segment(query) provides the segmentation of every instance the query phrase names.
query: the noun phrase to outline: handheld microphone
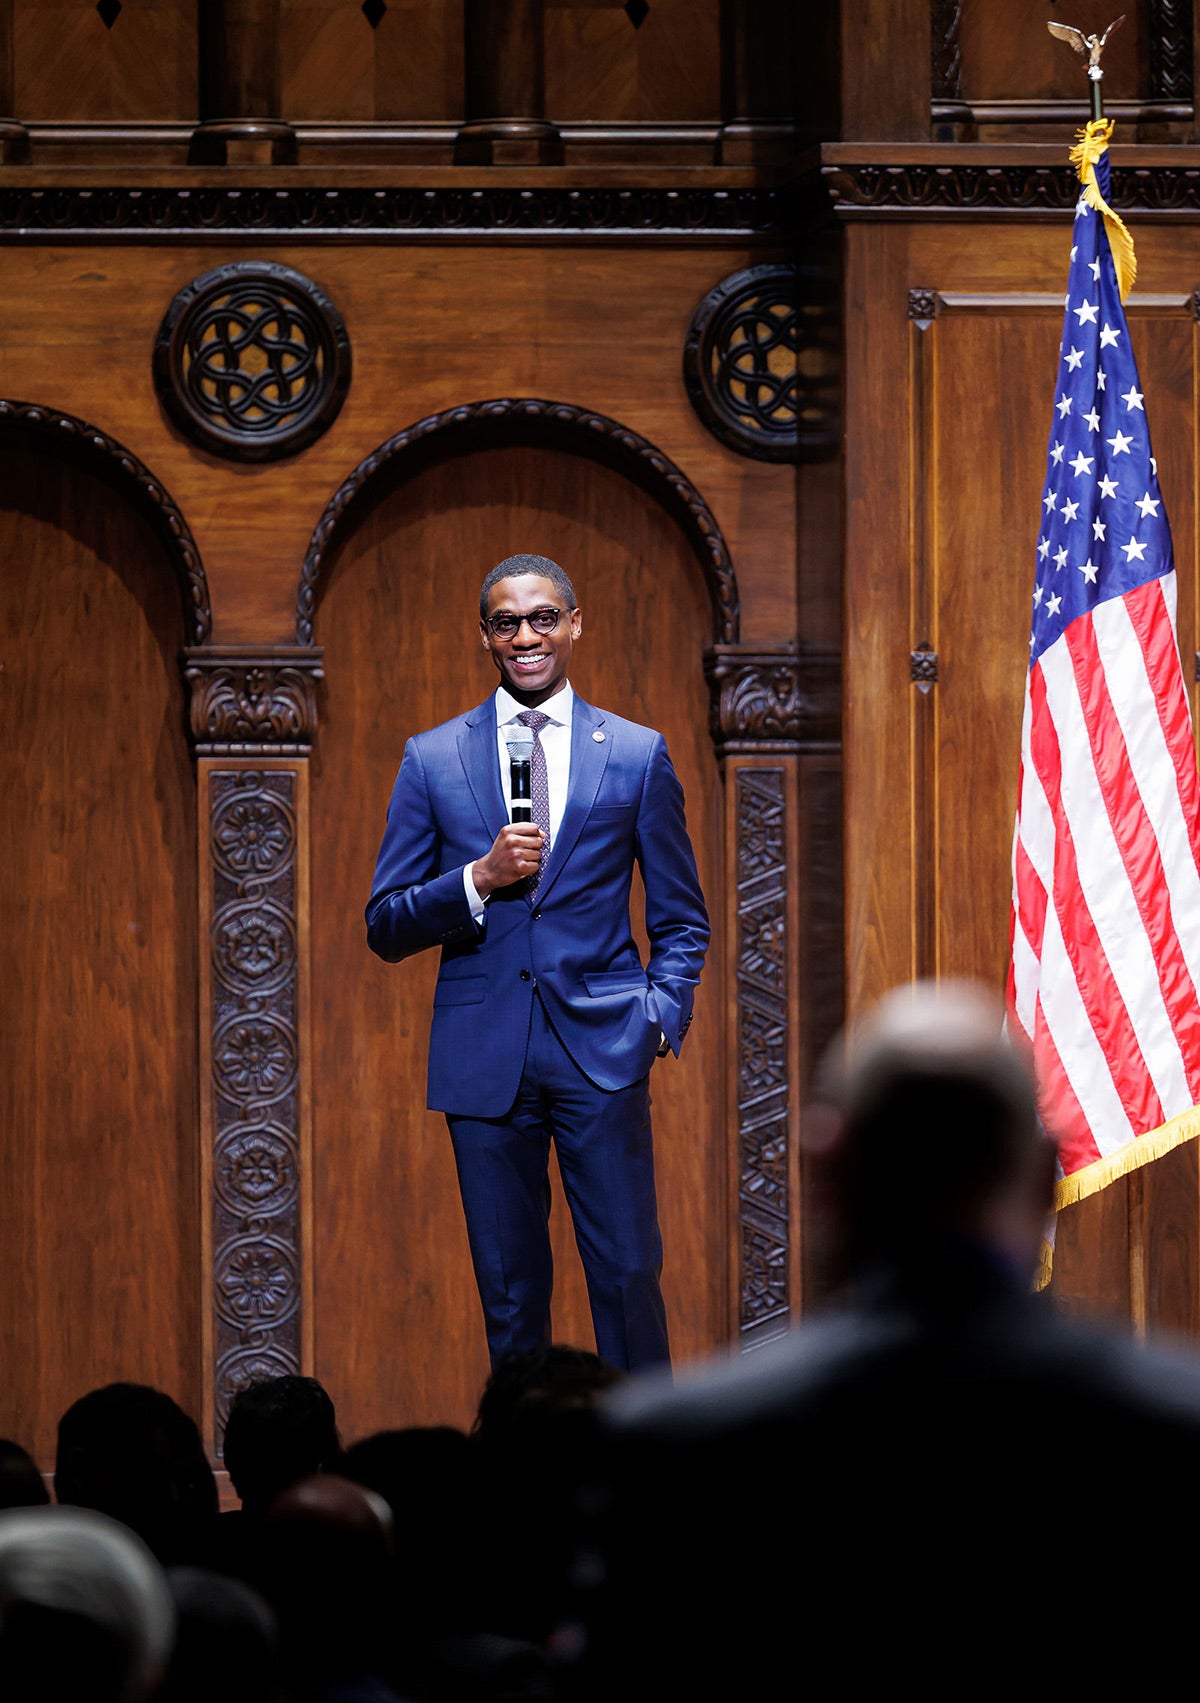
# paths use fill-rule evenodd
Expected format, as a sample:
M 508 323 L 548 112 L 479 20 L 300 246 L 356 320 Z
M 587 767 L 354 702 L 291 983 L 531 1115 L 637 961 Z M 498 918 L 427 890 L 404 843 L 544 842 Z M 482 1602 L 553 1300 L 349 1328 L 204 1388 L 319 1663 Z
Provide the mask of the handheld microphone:
M 506 732 L 506 743 L 510 759 L 510 786 L 511 820 L 515 823 L 527 823 L 532 821 L 531 760 L 534 742 L 532 733 L 525 727 Z

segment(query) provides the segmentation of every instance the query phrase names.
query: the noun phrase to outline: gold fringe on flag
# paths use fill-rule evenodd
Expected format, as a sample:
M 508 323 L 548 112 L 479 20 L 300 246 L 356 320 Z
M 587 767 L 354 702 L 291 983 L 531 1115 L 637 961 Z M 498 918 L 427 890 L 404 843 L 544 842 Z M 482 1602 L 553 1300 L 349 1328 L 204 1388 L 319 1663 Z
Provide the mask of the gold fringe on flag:
M 1056 1211 L 1085 1199 L 1146 1164 L 1161 1158 L 1167 1153 L 1200 1135 L 1200 1107 L 1195 1107 L 1178 1115 L 1157 1129 L 1135 1138 L 1113 1153 L 1060 1179 L 1056 1185 L 1054 1206 Z M 1040 1265 L 1033 1285 L 1039 1291 L 1049 1283 L 1052 1272 L 1052 1248 L 1044 1241 Z
M 1082 188 L 1082 197 L 1086 204 L 1103 216 L 1114 261 L 1119 294 L 1123 304 L 1136 279 L 1137 265 L 1132 236 L 1121 218 L 1109 205 L 1100 193 L 1095 170 L 1096 164 L 1108 147 L 1114 128 L 1113 121 L 1105 119 L 1093 119 L 1077 135 L 1077 143 L 1070 153 L 1070 160 L 1077 172 Z

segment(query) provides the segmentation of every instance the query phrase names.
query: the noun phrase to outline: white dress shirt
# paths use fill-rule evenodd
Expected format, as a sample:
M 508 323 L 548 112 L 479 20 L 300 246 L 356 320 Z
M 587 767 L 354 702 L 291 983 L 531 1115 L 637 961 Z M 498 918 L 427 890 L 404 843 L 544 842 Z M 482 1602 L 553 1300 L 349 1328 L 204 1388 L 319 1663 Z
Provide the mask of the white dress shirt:
M 574 693 L 568 681 L 561 689 L 536 707 L 549 718 L 538 734 L 546 759 L 549 804 L 550 846 L 552 850 L 564 813 L 569 783 Z M 497 757 L 500 771 L 501 793 L 505 801 L 508 818 L 512 820 L 509 755 L 506 740 L 512 726 L 527 707 L 514 698 L 502 685 L 495 692 L 497 724 Z M 472 877 L 472 863 L 464 866 L 464 889 L 474 920 L 481 922 L 487 901 L 477 893 Z

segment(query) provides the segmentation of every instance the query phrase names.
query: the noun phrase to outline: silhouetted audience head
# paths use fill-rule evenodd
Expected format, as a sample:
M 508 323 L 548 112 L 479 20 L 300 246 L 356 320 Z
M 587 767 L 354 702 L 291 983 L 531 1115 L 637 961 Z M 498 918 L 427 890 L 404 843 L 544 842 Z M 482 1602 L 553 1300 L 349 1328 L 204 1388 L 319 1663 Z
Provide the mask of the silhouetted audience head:
M 295 1375 L 286 1375 L 249 1384 L 238 1392 L 231 1405 L 224 1438 L 223 1455 L 232 1482 L 246 1513 L 263 1514 L 276 1496 L 301 1480 L 334 1464 L 340 1450 L 334 1403 L 317 1379 Z
M 203 1569 L 176 1568 L 167 1573 L 176 1616 L 175 1640 L 166 1675 L 154 1703 L 273 1703 L 280 1698 L 278 1637 L 275 1616 L 261 1596 L 244 1583 Z
M 389 1507 L 380 1494 L 331 1472 L 323 1472 L 291 1486 L 274 1500 L 262 1523 L 259 1556 L 263 1574 L 256 1582 L 278 1617 L 290 1686 L 301 1697 L 324 1697 L 331 1684 L 355 1677 L 382 1675 L 388 1667 L 392 1592 L 393 1526 Z
M 538 1427 L 548 1415 L 590 1409 L 598 1397 L 623 1376 L 592 1352 L 565 1345 L 554 1344 L 528 1353 L 506 1355 L 495 1365 L 482 1394 L 471 1433 L 485 1453 L 505 1447 L 528 1427 Z
M 600 1429 L 598 1399 L 625 1377 L 591 1352 L 558 1343 L 532 1353 L 506 1356 L 497 1363 L 482 1393 L 472 1434 L 479 1451 L 490 1518 L 490 1593 L 497 1631 L 543 1644 L 561 1618 L 568 1588 L 567 1574 L 576 1548 L 575 1533 L 582 1483 L 591 1479 Z
M 149 1386 L 116 1382 L 88 1393 L 66 1410 L 59 1423 L 54 1487 L 58 1502 L 104 1512 L 137 1532 L 165 1565 L 186 1563 L 204 1551 L 218 1507 L 216 1483 L 194 1422 L 170 1396 Z
M 38 1467 L 26 1450 L 10 1439 L 0 1439 L 0 1509 L 43 1506 L 49 1503 L 50 1497 Z
M 1020 1268 L 1034 1271 L 1052 1199 L 1055 1151 L 1039 1125 L 1033 1081 L 1027 1060 L 1002 1034 L 1003 1008 L 975 984 L 951 981 L 910 985 L 890 992 L 832 1048 L 819 1080 L 823 1109 L 815 1107 L 807 1122 L 809 1151 L 825 1161 L 842 1254 L 850 1268 L 878 1257 L 917 1259 L 949 1237 L 967 1237 L 990 1245 Z
M 172 1644 L 174 1612 L 165 1574 L 144 1543 L 123 1525 L 92 1511 L 51 1506 L 0 1512 L 0 1697 L 11 1703 L 72 1699 L 84 1703 L 136 1703 L 153 1695 L 164 1671 Z
M 480 1538 L 480 1481 L 478 1453 L 464 1432 L 452 1427 L 414 1427 L 377 1433 L 353 1444 L 342 1455 L 338 1470 L 344 1476 L 381 1494 L 389 1506 L 394 1523 L 399 1592 L 409 1627 L 422 1637 L 473 1629 L 479 1624 L 478 1561 Z

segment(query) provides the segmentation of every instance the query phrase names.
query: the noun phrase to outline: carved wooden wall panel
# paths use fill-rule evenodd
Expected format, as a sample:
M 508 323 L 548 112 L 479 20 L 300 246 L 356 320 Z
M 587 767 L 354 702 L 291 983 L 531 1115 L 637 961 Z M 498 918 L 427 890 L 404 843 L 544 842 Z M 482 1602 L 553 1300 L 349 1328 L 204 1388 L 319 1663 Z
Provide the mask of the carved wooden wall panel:
M 197 111 L 197 0 L 110 0 L 102 7 L 93 0 L 13 0 L 14 105 L 24 121 L 192 121 Z
M 752 1103 L 726 1127 L 739 1020 L 724 902 L 733 865 L 723 837 L 739 764 L 786 774 L 787 857 L 802 865 L 803 729 L 828 728 L 837 693 L 834 658 L 796 652 L 795 470 L 731 455 L 694 417 L 679 370 L 689 314 L 715 280 L 785 254 L 789 194 L 733 172 L 717 182 L 519 183 L 484 174 L 426 187 L 232 171 L 96 188 L 11 172 L 0 187 L 7 386 L 53 410 L 66 443 L 84 419 L 137 453 L 125 477 L 164 541 L 162 595 L 175 613 L 170 706 L 156 700 L 157 765 L 180 761 L 188 808 L 183 830 L 140 862 L 161 874 L 186 922 L 161 937 L 190 958 L 178 1028 L 141 1021 L 151 1101 L 172 1086 L 189 1110 L 162 1153 L 119 1154 L 147 1174 L 130 1195 L 142 1223 L 162 1223 L 168 1160 L 186 1176 L 187 1211 L 153 1249 L 153 1281 L 173 1298 L 145 1353 L 118 1305 L 129 1360 L 89 1348 L 90 1299 L 72 1338 L 88 1383 L 122 1371 L 178 1392 L 215 1442 L 231 1389 L 254 1367 L 312 1366 L 338 1396 L 348 1436 L 375 1424 L 469 1418 L 483 1376 L 482 1336 L 444 1128 L 421 1111 L 432 961 L 390 970 L 367 955 L 360 916 L 403 733 L 484 695 L 470 613 L 480 572 L 502 552 L 537 542 L 594 581 L 579 683 L 603 703 L 665 727 L 684 783 L 717 934 L 691 1045 L 655 1078 L 670 1312 L 681 1359 L 736 1336 L 741 1318 L 774 1332 L 800 1300 L 800 1200 L 792 1127 L 763 1139 Z M 355 383 L 331 428 L 296 458 L 236 469 L 186 442 L 156 400 L 149 361 L 155 332 L 176 292 L 223 260 L 258 259 L 303 271 L 337 303 L 355 347 Z M 322 511 L 360 462 L 401 428 L 445 417 L 479 398 L 565 397 L 565 413 L 545 403 L 542 439 L 519 450 L 475 449 L 365 500 L 321 564 L 314 636 L 332 647 L 320 689 L 315 659 L 294 648 L 301 564 Z M 715 637 L 742 646 L 721 723 L 726 779 L 712 737 L 702 656 Z M 48 1450 L 53 1420 L 75 1390 L 53 1381 L 3 1429 Z M 559 1214 L 563 1332 L 589 1341 L 581 1278 Z M 779 1015 L 788 1069 L 772 1091 L 795 1123 L 804 1016 Z M 237 828 L 285 840 L 278 868 L 236 868 Z M 770 1186 L 777 1244 L 767 1260 L 736 1231 Z M 23 1293 L 39 1325 L 6 1338 L 23 1355 L 49 1318 L 50 1257 Z M 836 911 L 789 877 L 783 902 L 814 936 Z M 126 648 L 103 661 L 112 717 L 127 716 Z M 93 1279 L 77 1248 L 61 1258 L 67 1309 Z M 144 837 L 159 807 L 106 769 L 112 797 L 133 799 Z M 130 554 L 101 501 L 86 500 L 114 561 Z M 568 416 L 597 451 L 591 458 L 552 447 Z M 185 644 L 195 771 L 188 770 L 178 654 Z M 793 980 L 807 967 L 800 932 L 783 954 Z M 39 1071 L 54 1066 L 53 1037 L 39 1032 Z M 305 880 L 311 880 L 312 969 L 306 956 Z M 742 977 L 743 1007 L 759 994 L 758 968 Z M 103 856 L 115 886 L 125 853 Z M 311 989 L 314 1051 L 302 1034 Z M 758 1269 L 772 1274 L 759 1309 Z M 311 1105 L 315 1166 L 306 1156 Z
M 949 231 L 858 232 L 850 244 L 850 288 L 876 291 L 888 309 L 852 328 L 849 466 L 872 464 L 876 476 L 852 493 L 848 516 L 847 785 L 847 876 L 850 1003 L 853 1010 L 911 974 L 980 975 L 1000 992 L 1007 964 L 1010 850 L 1032 576 L 1069 232 L 992 228 L 973 252 Z M 1062 1304 L 1111 1311 L 1141 1327 L 1172 1326 L 1196 1332 L 1200 1275 L 1196 1156 L 1185 1151 L 1061 1216 L 1054 1291 Z M 1200 251 L 1192 234 L 1139 228 L 1140 283 L 1127 308 L 1173 530 L 1179 583 L 1181 649 L 1189 658 L 1196 647 L 1197 597 L 1195 466 L 1197 328 L 1191 286 Z M 903 429 L 881 431 L 884 397 Z
M 177 658 L 186 630 L 172 563 L 149 525 L 103 479 L 54 455 L 16 448 L 0 426 L 0 653 L 7 728 L 0 781 L 0 921 L 6 946 L 0 1035 L 0 1116 L 5 1158 L 0 1173 L 0 1232 L 5 1274 L 0 1290 L 0 1354 L 6 1367 L 0 1428 L 52 1463 L 56 1421 L 70 1401 L 98 1383 L 126 1377 L 158 1384 L 196 1413 L 200 1407 L 200 1307 L 197 1151 L 195 802 Z
M 313 939 L 314 1161 L 321 1184 L 315 1204 L 316 1364 L 356 1429 L 435 1412 L 460 1421 L 469 1414 L 487 1366 L 445 1120 L 423 1110 L 426 1048 L 436 953 L 388 966 L 367 953 L 362 916 L 390 790 L 406 736 L 484 698 L 496 678 L 476 635 L 478 583 L 489 565 L 519 548 L 547 552 L 573 573 L 585 620 L 571 677 L 588 699 L 664 730 L 686 793 L 689 822 L 712 915 L 720 915 L 722 807 L 700 660 L 713 618 L 699 562 L 682 533 L 654 500 L 615 472 L 561 451 L 511 448 L 458 457 L 425 470 L 349 518 L 314 616 L 326 674 L 321 734 L 313 759 Z M 677 1353 L 687 1359 L 726 1336 L 731 1278 L 726 1230 L 725 1051 L 728 987 L 719 925 L 682 1059 L 657 1064 L 652 1083 L 669 1320 Z M 561 1201 L 555 1208 L 556 1329 L 567 1341 L 592 1341 L 581 1275 Z
M 1054 39 L 1045 28 L 1046 19 L 1057 14 L 1038 0 L 971 0 L 952 8 L 960 14 L 958 37 L 961 55 L 959 97 L 968 101 L 1058 99 L 1086 105 L 1086 81 L 1081 63 L 1070 47 Z M 1105 102 L 1150 98 L 1148 29 L 1151 15 L 1163 9 L 1144 0 L 1126 8 L 1126 22 L 1107 42 L 1103 61 Z M 1104 30 L 1113 17 L 1099 17 L 1097 8 L 1095 18 L 1063 14 L 1062 21 L 1089 30 Z M 1179 13 L 1178 5 L 1167 9 Z
M 238 246 L 200 240 L 142 247 L 96 242 L 85 255 L 63 243 L 0 246 L 0 281 L 7 306 L 5 372 L 12 395 L 42 396 L 104 427 L 160 472 L 189 520 L 208 572 L 217 641 L 293 642 L 298 571 L 321 511 L 349 473 L 391 433 L 442 410 L 483 397 L 557 397 L 622 423 L 683 467 L 723 526 L 731 554 L 755 597 L 740 636 L 750 645 L 794 632 L 797 588 L 790 567 L 781 571 L 780 539 L 791 539 L 796 520 L 793 470 L 731 456 L 694 418 L 679 372 L 682 338 L 695 303 L 717 276 L 763 257 L 742 238 L 722 247 L 654 246 L 638 253 L 639 301 L 636 338 L 630 339 L 628 246 L 589 248 L 585 263 L 571 247 L 509 243 L 305 244 L 296 230 L 289 241 Z M 175 293 L 230 251 L 302 270 L 338 305 L 355 348 L 353 393 L 330 430 L 295 460 L 243 470 L 216 486 L 212 463 L 181 441 L 157 405 L 148 358 L 161 317 Z M 462 302 L 461 336 L 447 337 L 447 303 Z M 94 360 L 95 340 L 103 336 L 106 360 Z
M 282 112 L 290 121 L 321 120 L 458 120 L 463 111 L 463 7 L 460 0 L 326 0 L 281 0 L 279 44 Z
M 720 0 L 577 0 L 545 0 L 546 112 L 556 120 L 714 120 L 721 117 Z
M 1082 61 L 1044 29 L 1048 11 L 1035 0 L 984 0 L 967 6 L 960 0 L 932 0 L 932 90 L 935 133 L 941 140 L 993 141 L 1051 140 L 1075 123 L 1088 101 Z M 1190 0 L 1144 0 L 1125 9 L 1124 22 L 1107 40 L 1103 59 L 1105 111 L 1122 122 L 1146 127 L 1141 131 L 1124 131 L 1124 139 L 1189 141 L 1194 133 L 1193 21 Z M 1114 19 L 1098 10 L 1068 19 L 1086 31 L 1103 32 Z

